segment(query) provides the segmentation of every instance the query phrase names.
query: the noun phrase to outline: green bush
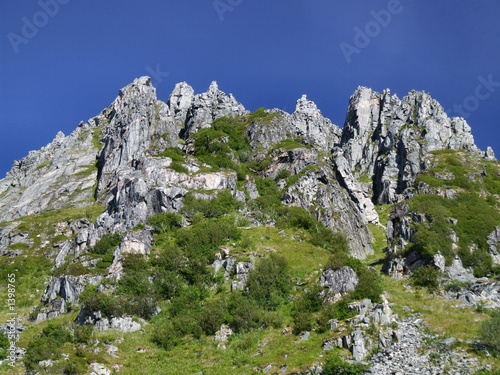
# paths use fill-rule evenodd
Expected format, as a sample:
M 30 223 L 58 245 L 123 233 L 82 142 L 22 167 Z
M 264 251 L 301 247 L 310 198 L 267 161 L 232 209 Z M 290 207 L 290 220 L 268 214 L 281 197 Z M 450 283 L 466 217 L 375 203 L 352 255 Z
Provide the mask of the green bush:
M 184 162 L 186 155 L 182 150 L 177 147 L 170 147 L 166 149 L 165 150 L 165 151 L 159 154 L 158 154 L 154 156 L 161 157 L 167 157 L 171 158 L 173 162 L 181 163 Z
M 285 207 L 279 210 L 279 217 L 276 223 L 277 227 L 282 228 L 291 228 L 291 227 L 300 229 L 311 230 L 316 227 L 317 223 L 316 219 L 312 215 L 311 217 L 310 213 L 302 207 L 291 206 Z
M 312 314 L 319 311 L 322 307 L 323 299 L 320 295 L 321 287 L 315 285 L 310 292 L 306 292 L 302 295 L 295 301 L 294 306 L 292 311 L 292 315 L 294 322 L 294 332 L 297 334 L 304 331 L 310 331 L 312 328 Z
M 230 315 L 230 325 L 236 333 L 245 333 L 261 326 L 263 319 L 263 314 L 254 300 L 244 296 L 240 293 L 235 292 L 230 295 L 228 302 L 228 312 Z
M 492 355 L 496 357 L 500 356 L 500 310 L 498 310 L 493 313 L 491 318 L 483 323 L 480 332 L 479 336 L 482 343 L 488 347 Z
M 122 240 L 122 235 L 119 233 L 108 233 L 103 235 L 101 239 L 97 242 L 91 251 L 94 253 L 101 255 L 105 255 L 111 253 L 113 249 L 120 245 Z
M 44 360 L 57 358 L 59 349 L 67 342 L 71 342 L 72 339 L 70 333 L 62 326 L 51 322 L 43 329 L 41 334 L 30 342 L 27 347 L 26 353 L 22 359 L 27 371 L 31 371 L 36 370 L 39 362 Z
M 64 375 L 77 375 L 84 374 L 88 371 L 87 370 L 84 365 L 78 362 L 73 361 L 66 364 L 65 364 L 63 372 Z
M 94 334 L 94 329 L 92 325 L 76 325 L 73 330 L 73 342 L 78 343 L 80 343 L 88 345 L 92 339 Z
M 201 213 L 206 218 L 218 218 L 239 209 L 242 205 L 242 203 L 236 200 L 233 196 L 230 190 L 225 189 L 220 191 L 216 197 L 210 200 L 195 198 L 193 194 L 187 194 L 183 200 L 184 205 L 180 212 L 188 218 L 193 218 L 197 213 Z
M 338 355 L 333 355 L 335 356 L 329 357 L 323 367 L 322 375 L 340 375 L 338 374 L 347 375 L 359 375 L 368 369 L 368 366 L 363 365 L 354 363 L 350 363 L 344 360 Z
M 349 245 L 346 236 L 339 233 L 334 232 L 330 229 L 326 227 L 321 223 L 318 223 L 317 230 L 311 230 L 311 239 L 310 241 L 313 245 L 324 248 L 334 254 L 349 254 Z
M 381 296 L 383 293 L 383 288 L 382 279 L 378 273 L 373 269 L 367 267 L 357 268 L 356 272 L 358 276 L 358 284 L 355 289 L 353 293 L 351 293 L 351 298 L 357 300 L 369 299 L 376 303 L 381 302 Z
M 429 223 L 419 223 L 415 225 L 416 232 L 412 249 L 417 250 L 429 262 L 438 250 L 445 256 L 447 263 L 451 262 L 455 254 L 452 250 L 450 235 L 451 230 L 454 230 L 459 238 L 459 254 L 465 267 L 472 267 L 476 277 L 484 276 L 492 271 L 491 257 L 488 252 L 487 238 L 500 221 L 500 214 L 494 202 L 484 199 L 475 192 L 457 194 L 456 199 L 447 199 L 435 194 L 417 194 L 410 200 L 410 210 L 430 215 L 432 219 Z M 450 224 L 448 217 L 455 217 L 458 221 L 456 225 Z M 469 249 L 473 243 L 478 247 L 472 254 Z
M 7 351 L 10 345 L 10 343 L 8 339 L 8 337 L 4 332 L 0 332 L 0 360 L 2 360 L 8 357 L 8 353 Z
M 288 170 L 284 169 L 283 169 L 279 171 L 275 179 L 277 181 L 281 180 L 282 179 L 288 179 L 286 178 L 290 177 L 290 172 Z
M 80 294 L 80 302 L 85 305 L 88 310 L 94 312 L 101 311 L 104 316 L 108 318 L 114 316 L 115 308 L 115 301 L 116 297 L 114 296 L 103 293 L 99 293 L 97 290 L 97 286 L 90 285 Z
M 441 272 L 435 267 L 430 265 L 426 265 L 419 268 L 412 273 L 412 282 L 414 285 L 427 288 L 430 291 L 434 291 L 439 288 L 440 284 L 439 279 Z
M 283 257 L 272 254 L 269 258 L 265 259 L 258 263 L 255 269 L 250 271 L 247 283 L 248 292 L 248 296 L 254 300 L 260 306 L 272 310 L 276 309 L 287 298 L 291 288 L 290 272 L 289 267 L 286 261 Z
M 213 261 L 215 254 L 218 250 L 219 246 L 223 245 L 229 241 L 238 241 L 241 237 L 241 231 L 235 226 L 233 217 L 223 217 L 219 219 L 204 219 L 188 228 L 183 229 L 178 231 L 176 241 L 180 248 L 184 250 L 191 263 L 203 257 L 208 261 Z
M 152 226 L 155 234 L 162 234 L 174 231 L 182 226 L 182 218 L 180 215 L 173 213 L 157 213 L 148 219 L 147 222 L 148 225 Z

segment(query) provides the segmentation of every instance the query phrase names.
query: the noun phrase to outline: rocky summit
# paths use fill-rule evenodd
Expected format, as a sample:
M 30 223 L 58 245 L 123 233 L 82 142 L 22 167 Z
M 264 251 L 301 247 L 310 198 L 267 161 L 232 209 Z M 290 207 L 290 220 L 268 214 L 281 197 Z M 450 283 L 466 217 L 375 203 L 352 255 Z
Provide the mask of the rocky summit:
M 0 184 L 0 244 L 2 284 L 0 295 L 5 302 L 0 309 L 0 373 L 53 374 L 439 374 L 499 374 L 500 359 L 500 255 L 500 164 L 490 147 L 482 152 L 475 144 L 470 125 L 462 118 L 450 118 L 428 92 L 411 91 L 401 100 L 388 89 L 381 93 L 359 86 L 349 100 L 345 122 L 341 128 L 329 121 L 306 95 L 298 99 L 293 113 L 263 108 L 251 112 L 212 82 L 206 93 L 197 94 L 186 82 L 177 84 L 166 102 L 159 100 L 149 77 L 140 77 L 121 90 L 113 103 L 65 137 L 60 131 L 51 143 L 15 162 Z

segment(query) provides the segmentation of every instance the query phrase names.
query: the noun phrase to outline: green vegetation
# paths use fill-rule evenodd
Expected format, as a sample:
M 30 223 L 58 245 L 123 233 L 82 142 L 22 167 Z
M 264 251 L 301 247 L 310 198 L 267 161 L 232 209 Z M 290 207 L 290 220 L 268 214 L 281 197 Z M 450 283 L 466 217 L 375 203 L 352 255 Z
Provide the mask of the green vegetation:
M 282 257 L 272 254 L 269 258 L 257 264 L 255 269 L 250 272 L 247 283 L 248 293 L 249 298 L 255 301 L 258 306 L 271 310 L 277 309 L 285 300 L 291 290 L 290 274 L 286 260 Z
M 186 195 L 183 201 L 184 205 L 181 211 L 182 214 L 191 219 L 195 218 L 196 214 L 206 218 L 218 218 L 242 207 L 242 203 L 237 201 L 233 196 L 230 190 L 221 190 L 216 197 L 209 200 L 198 198 L 198 199 L 191 193 Z
M 40 334 L 31 341 L 26 349 L 26 353 L 22 360 L 27 371 L 40 371 L 39 362 L 47 359 L 58 360 L 62 359 L 62 353 L 67 352 L 68 347 L 70 347 L 74 344 L 83 344 L 88 345 L 93 335 L 93 330 L 86 327 L 78 327 L 74 325 L 66 325 L 50 322 L 42 331 Z M 61 361 L 51 370 L 66 374 L 82 374 L 86 372 L 87 368 L 85 359 L 73 355 L 70 361 Z
M 122 235 L 119 233 L 111 233 L 109 234 L 104 234 L 102 237 L 95 245 L 90 251 L 96 254 L 103 255 L 109 254 L 112 250 L 120 245 L 122 240 Z
M 7 349 L 9 348 L 10 344 L 8 337 L 5 333 L 1 332 L 0 333 L 0 360 L 2 360 L 8 357 L 8 354 Z
M 163 152 L 156 155 L 154 156 L 159 157 L 167 157 L 171 158 L 173 162 L 182 163 L 185 161 L 187 155 L 180 149 L 176 147 L 168 147 L 168 148 L 163 151 Z
M 500 355 L 500 311 L 498 310 L 493 312 L 492 317 L 488 320 L 484 322 L 481 328 L 479 336 L 482 343 L 487 346 L 487 347 L 494 356 L 499 357 Z
M 428 265 L 421 267 L 416 270 L 412 274 L 412 283 L 417 286 L 424 287 L 430 292 L 436 291 L 440 287 L 439 277 L 441 276 L 441 272 L 433 266 Z
M 336 375 L 340 374 L 345 375 L 360 375 L 369 368 L 363 365 L 354 363 L 350 363 L 342 359 L 339 355 L 328 358 L 324 366 L 322 374 L 327 375 Z
M 492 260 L 488 252 L 487 237 L 500 222 L 500 214 L 497 208 L 475 193 L 461 193 L 454 199 L 447 199 L 438 195 L 428 194 L 415 195 L 410 202 L 410 210 L 430 215 L 432 221 L 429 226 L 424 223 L 416 224 L 417 231 L 414 243 L 409 250 L 416 250 L 428 260 L 439 251 L 444 255 L 448 263 L 455 254 L 452 250 L 452 241 L 450 237 L 451 231 L 455 231 L 459 239 L 458 248 L 458 254 L 461 258 L 465 266 L 472 267 L 476 276 L 481 278 L 492 271 Z M 456 226 L 450 223 L 450 216 L 458 220 Z M 472 253 L 470 248 L 475 244 L 478 248 Z

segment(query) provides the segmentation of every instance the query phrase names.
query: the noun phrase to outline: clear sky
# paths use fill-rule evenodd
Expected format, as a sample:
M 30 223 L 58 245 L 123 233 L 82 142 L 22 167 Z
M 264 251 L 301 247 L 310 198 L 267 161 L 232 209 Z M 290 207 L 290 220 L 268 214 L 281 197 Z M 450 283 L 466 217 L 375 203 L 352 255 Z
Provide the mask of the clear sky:
M 500 156 L 500 0 L 457 1 L 451 0 L 188 0 L 181 1 L 137 0 L 1 0 L 0 7 L 0 179 L 11 168 L 12 162 L 49 143 L 60 129 L 67 135 L 80 123 L 96 115 L 116 98 L 119 89 L 143 74 L 152 76 L 160 99 L 166 101 L 176 82 L 187 81 L 198 93 L 205 92 L 212 80 L 218 81 L 220 89 L 235 96 L 250 111 L 259 107 L 278 108 L 293 113 L 296 100 L 304 93 L 319 106 L 324 115 L 340 126 L 344 123 L 349 97 L 359 84 L 380 91 L 388 87 L 401 98 L 411 89 L 426 90 L 445 107 L 449 114 L 466 116 L 479 147 L 484 150 L 489 144 Z

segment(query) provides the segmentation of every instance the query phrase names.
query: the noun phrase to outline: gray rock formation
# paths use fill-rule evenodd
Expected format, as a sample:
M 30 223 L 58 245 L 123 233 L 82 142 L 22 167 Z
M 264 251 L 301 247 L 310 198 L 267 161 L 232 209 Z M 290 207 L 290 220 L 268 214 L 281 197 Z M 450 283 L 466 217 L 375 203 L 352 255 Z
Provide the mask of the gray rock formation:
M 378 352 L 371 357 L 368 363 L 369 369 L 364 373 L 375 375 L 398 374 L 409 374 L 413 375 L 430 374 L 442 374 L 449 373 L 448 369 L 452 369 L 451 373 L 463 375 L 471 374 L 482 368 L 482 366 L 477 358 L 471 357 L 466 353 L 452 350 L 434 335 L 428 331 L 422 330 L 423 326 L 423 320 L 417 316 L 411 316 L 410 318 L 398 321 L 399 329 L 395 334 L 397 340 L 392 341 L 388 347 L 382 346 Z
M 6 178 L 0 181 L 0 222 L 12 220 L 27 215 L 37 214 L 49 209 L 56 209 L 89 205 L 93 196 L 93 189 L 97 175 L 97 170 L 95 166 L 98 149 L 94 147 L 93 138 L 98 132 L 99 125 L 103 120 L 103 115 L 99 115 L 86 123 L 82 123 L 67 137 L 60 131 L 51 143 L 37 151 L 31 151 L 27 156 L 20 160 L 14 161 L 12 169 L 7 173 Z
M 66 303 L 68 302 L 73 303 L 78 302 L 79 296 L 88 284 L 97 285 L 101 280 L 103 276 L 91 276 L 85 275 L 81 276 L 63 275 L 53 276 L 50 280 L 41 299 L 41 300 L 45 305 L 60 296 Z
M 488 238 L 487 242 L 489 246 L 489 251 L 495 264 L 500 265 L 500 226 L 497 226 L 493 232 L 488 236 Z
M 445 293 L 447 297 L 453 300 L 457 300 L 468 306 L 479 307 L 491 309 L 496 309 L 500 308 L 500 282 L 496 281 L 476 280 L 463 288 L 461 288 L 457 291 L 451 290 Z
M 461 259 L 456 255 L 451 266 L 445 268 L 445 273 L 451 280 L 455 280 L 461 282 L 468 282 L 474 279 L 474 276 L 471 270 L 467 270 L 463 267 Z
M 330 120 L 323 117 L 316 105 L 304 96 L 297 101 L 295 111 L 292 115 L 277 109 L 265 111 L 277 115 L 269 121 L 261 122 L 258 121 L 250 125 L 246 133 L 251 140 L 251 144 L 254 149 L 260 147 L 267 149 L 283 140 L 293 138 L 301 138 L 304 143 L 316 145 L 329 154 L 333 147 L 339 144 L 341 133 L 341 129 L 336 125 L 332 124 Z
M 379 224 L 379 218 L 373 203 L 366 193 L 362 189 L 360 185 L 352 174 L 346 159 L 339 153 L 335 159 L 335 165 L 338 177 L 340 182 L 345 188 L 348 191 L 351 198 L 357 205 L 363 216 L 368 223 Z
M 356 288 L 359 280 L 357 275 L 353 269 L 347 266 L 345 266 L 335 271 L 331 269 L 324 271 L 321 276 L 320 282 L 322 287 L 330 289 L 328 293 L 332 297 L 336 295 L 341 294 L 352 291 Z
M 194 91 L 192 87 L 185 82 L 175 84 L 175 87 L 170 96 L 167 103 L 170 113 L 175 123 L 184 126 L 186 119 L 188 111 L 192 104 L 194 96 Z
M 170 115 L 168 105 L 156 99 L 156 90 L 152 85 L 150 77 L 142 77 L 120 90 L 119 95 L 112 105 L 105 110 L 107 122 L 101 136 L 103 147 L 98 156 L 99 174 L 96 195 L 103 195 L 104 202 L 108 202 L 111 196 L 109 191 L 117 185 L 119 176 L 126 172 L 133 172 L 149 148 L 156 145 L 162 148 L 168 145 L 173 146 L 177 145 L 180 126 L 176 124 Z
M 365 87 L 359 87 L 351 97 L 340 144 L 344 155 L 356 178 L 364 175 L 368 177 L 374 176 L 374 198 L 380 203 L 396 203 L 412 195 L 412 188 L 416 174 L 427 166 L 427 156 L 430 151 L 449 148 L 455 150 L 464 149 L 479 153 L 471 134 L 470 128 L 462 118 L 449 119 L 440 104 L 426 93 L 413 91 L 400 101 L 396 95 L 391 96 L 388 89 L 380 94 Z
M 95 312 L 91 312 L 84 308 L 80 312 L 76 319 L 76 322 L 81 325 L 89 324 L 93 325 L 95 329 L 102 331 L 114 330 L 119 331 L 126 333 L 135 332 L 141 330 L 142 327 L 140 323 L 136 322 L 133 318 L 129 316 L 115 317 L 110 318 L 110 319 L 103 317 L 100 311 Z
M 203 128 L 210 127 L 212 121 L 223 116 L 233 117 L 244 115 L 248 113 L 243 106 L 243 105 L 236 101 L 232 94 L 227 95 L 218 89 L 217 83 L 213 80 L 207 92 L 205 93 L 194 96 L 190 107 L 187 112 L 185 123 L 185 130 L 183 134 L 184 138 L 186 138 Z M 188 95 L 191 95 L 189 90 Z
M 248 279 L 249 274 L 251 270 L 253 270 L 255 266 L 254 264 L 254 260 L 251 262 L 238 262 L 236 265 L 236 276 L 231 285 L 231 290 L 235 291 L 236 290 L 243 290 Z
M 353 202 L 346 190 L 342 188 L 336 179 L 331 170 L 324 168 L 318 171 L 309 171 L 298 180 L 296 184 L 288 188 L 282 198 L 282 202 L 287 205 L 292 205 L 299 206 L 315 213 L 317 219 L 333 230 L 345 234 L 349 241 L 350 252 L 352 256 L 362 259 L 367 255 L 373 252 L 371 241 L 372 239 L 371 234 L 367 227 L 366 222 L 356 203 Z

